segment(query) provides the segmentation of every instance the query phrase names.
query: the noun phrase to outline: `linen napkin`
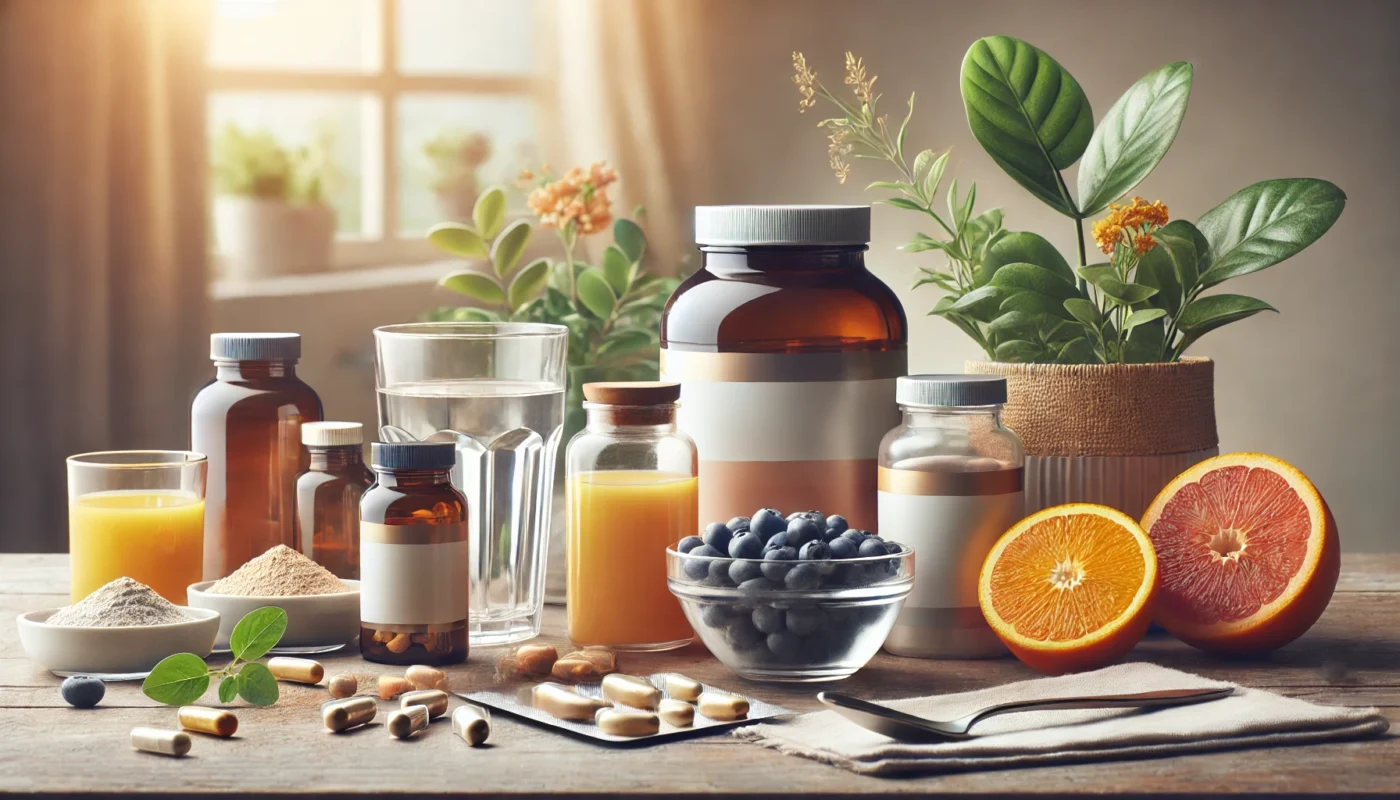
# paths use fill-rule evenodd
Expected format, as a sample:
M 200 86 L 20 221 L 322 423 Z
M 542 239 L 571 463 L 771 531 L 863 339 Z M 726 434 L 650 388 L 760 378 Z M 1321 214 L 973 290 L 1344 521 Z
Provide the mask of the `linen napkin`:
M 1154 757 L 1201 752 L 1333 741 L 1381 735 L 1389 724 L 1376 708 L 1324 706 L 1255 689 L 1236 687 L 1235 693 L 1223 699 L 1192 705 L 1155 709 L 1054 710 L 1015 713 L 984 720 L 971 728 L 975 738 L 935 743 L 904 743 L 870 732 L 831 711 L 808 713 L 782 723 L 765 723 L 739 729 L 733 735 L 790 754 L 811 758 L 864 774 L 894 776 Z M 952 720 L 989 706 L 1012 701 L 1188 688 L 1213 688 L 1233 685 L 1147 663 L 1126 663 L 1087 673 L 1036 679 L 971 692 L 880 702 L 892 708 L 929 719 Z

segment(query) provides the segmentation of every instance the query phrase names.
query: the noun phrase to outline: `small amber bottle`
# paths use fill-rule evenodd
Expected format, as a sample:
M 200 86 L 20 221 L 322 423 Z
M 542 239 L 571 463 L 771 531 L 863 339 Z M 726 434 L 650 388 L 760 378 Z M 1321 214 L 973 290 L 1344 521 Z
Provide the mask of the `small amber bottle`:
M 463 662 L 468 656 L 469 561 L 470 557 L 466 497 L 452 485 L 450 476 L 457 459 L 454 443 L 375 443 L 370 458 L 376 481 L 361 498 L 361 624 L 360 647 L 363 658 L 380 663 L 441 665 Z
M 342 422 L 315 422 L 301 425 L 302 441 L 309 454 L 309 469 L 298 477 L 296 488 L 297 549 L 340 578 L 359 580 L 360 499 L 373 482 L 362 458 L 363 427 L 360 423 Z

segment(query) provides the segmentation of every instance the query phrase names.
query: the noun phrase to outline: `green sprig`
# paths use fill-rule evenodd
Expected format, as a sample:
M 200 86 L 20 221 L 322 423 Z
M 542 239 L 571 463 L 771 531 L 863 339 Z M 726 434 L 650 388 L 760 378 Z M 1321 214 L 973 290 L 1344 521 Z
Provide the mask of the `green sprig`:
M 220 702 L 229 703 L 239 696 L 253 705 L 270 706 L 278 700 L 279 692 L 277 682 L 268 668 L 255 660 L 267 654 L 281 639 L 287 628 L 288 620 L 286 612 L 278 607 L 261 607 L 244 616 L 235 627 L 230 638 L 230 649 L 234 658 L 227 666 L 212 671 L 202 658 L 192 653 L 180 653 L 166 657 L 153 668 L 142 684 L 143 694 L 160 703 L 179 706 L 194 703 L 206 693 L 212 680 L 219 679 L 218 693 Z

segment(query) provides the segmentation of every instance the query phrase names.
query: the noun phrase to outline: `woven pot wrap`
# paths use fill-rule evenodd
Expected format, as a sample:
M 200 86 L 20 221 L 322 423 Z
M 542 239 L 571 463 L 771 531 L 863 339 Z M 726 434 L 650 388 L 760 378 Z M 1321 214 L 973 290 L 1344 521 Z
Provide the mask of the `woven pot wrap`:
M 1218 446 L 1213 393 L 1213 360 L 1193 357 L 1176 363 L 1109 365 L 1018 364 L 968 360 L 967 373 L 1001 375 L 1008 379 L 1008 400 L 1004 415 L 1005 423 L 1021 437 L 1029 456 L 1147 456 L 1207 450 Z

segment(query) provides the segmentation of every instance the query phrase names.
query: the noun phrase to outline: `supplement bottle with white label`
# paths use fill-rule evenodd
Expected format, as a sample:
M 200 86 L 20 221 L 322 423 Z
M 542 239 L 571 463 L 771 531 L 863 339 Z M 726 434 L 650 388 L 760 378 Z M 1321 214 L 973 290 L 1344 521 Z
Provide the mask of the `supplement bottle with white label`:
M 897 399 L 904 421 L 885 436 L 879 454 L 879 536 L 913 547 L 920 568 L 917 579 L 884 646 L 895 655 L 930 658 L 975 658 L 999 656 L 1007 652 L 985 621 L 978 604 L 978 580 L 985 557 L 1002 534 L 1023 517 L 1023 448 L 1016 434 L 1001 423 L 1001 412 L 1007 396 L 1006 378 L 980 375 L 911 375 L 897 380 Z
M 894 404 L 894 380 L 907 372 L 906 316 L 892 291 L 864 267 L 871 218 L 869 206 L 718 206 L 696 208 L 696 240 L 703 257 L 703 267 L 684 281 L 669 301 L 661 322 L 661 378 L 681 383 L 678 427 L 695 441 L 699 457 L 699 522 L 725 521 L 769 507 L 788 513 L 813 509 L 846 517 L 853 528 L 876 528 L 876 460 L 881 436 L 900 419 Z
M 377 443 L 372 444 L 372 465 L 376 481 L 364 494 L 360 503 L 360 582 L 361 616 L 360 648 L 363 658 L 380 663 L 441 665 L 464 662 L 468 654 L 469 561 L 470 553 L 466 497 L 451 484 L 451 472 L 456 463 L 456 445 L 450 442 Z

